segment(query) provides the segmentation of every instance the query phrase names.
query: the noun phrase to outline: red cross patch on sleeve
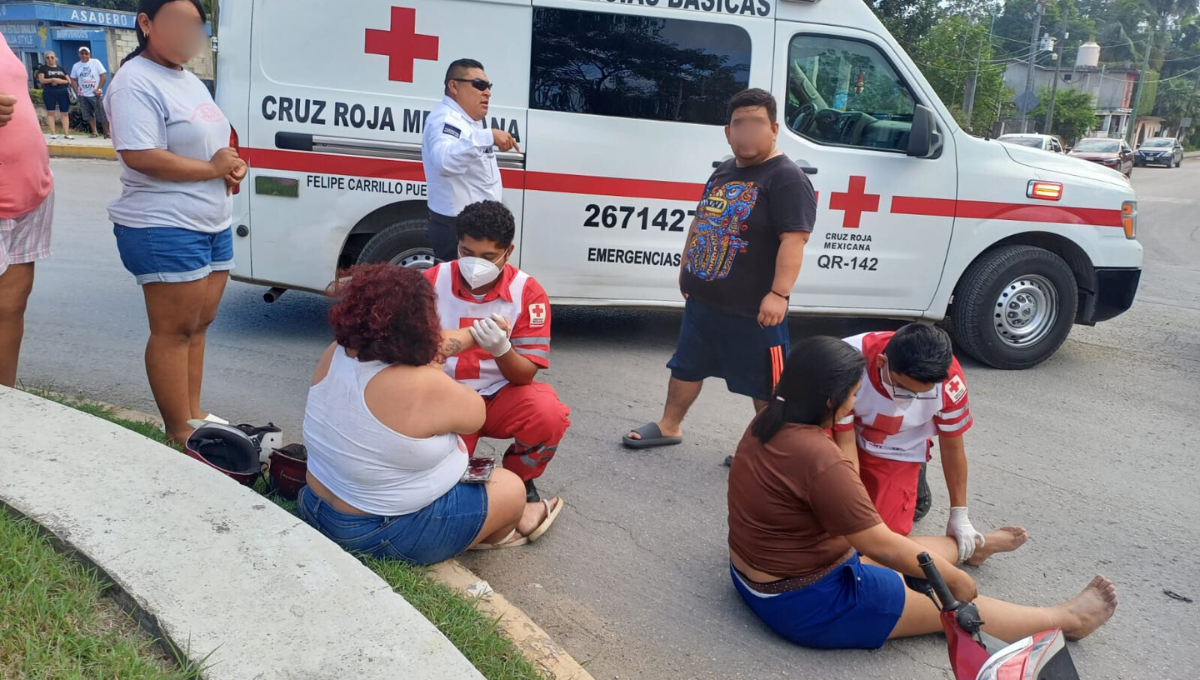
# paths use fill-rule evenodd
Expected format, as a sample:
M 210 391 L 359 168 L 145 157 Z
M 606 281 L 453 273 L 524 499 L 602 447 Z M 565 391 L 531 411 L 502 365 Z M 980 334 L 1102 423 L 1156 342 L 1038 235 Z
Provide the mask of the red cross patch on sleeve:
M 967 395 L 967 390 L 965 384 L 960 376 L 954 376 L 945 383 L 945 387 L 946 393 L 952 401 L 956 403 L 961 401 Z
M 546 305 L 543 303 L 530 304 L 528 308 L 531 327 L 540 327 L 545 325 L 546 321 Z

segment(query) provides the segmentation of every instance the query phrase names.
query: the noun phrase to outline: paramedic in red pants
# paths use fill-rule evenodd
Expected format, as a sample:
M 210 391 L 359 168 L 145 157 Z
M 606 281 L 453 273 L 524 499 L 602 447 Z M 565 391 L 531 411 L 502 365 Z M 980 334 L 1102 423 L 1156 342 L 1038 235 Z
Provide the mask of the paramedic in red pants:
M 972 424 L 965 381 L 961 367 L 953 355 L 950 337 L 939 328 L 914 322 L 894 332 L 869 333 L 849 338 L 844 341 L 860 351 L 867 362 L 852 412 L 835 425 L 835 439 L 845 455 L 855 466 L 883 521 L 895 532 L 904 536 L 912 532 L 920 466 L 928 460 L 933 436 L 937 437 L 952 508 L 946 534 L 958 541 L 960 561 L 967 561 L 984 538 L 970 523 L 967 510 L 967 463 L 962 437 Z
M 503 466 L 524 480 L 528 503 L 541 500 L 534 482 L 544 471 L 569 426 L 570 411 L 549 385 L 534 381 L 539 370 L 549 368 L 551 313 L 547 294 L 535 279 L 510 263 L 516 224 L 510 211 L 498 201 L 482 201 L 466 206 L 457 219 L 458 259 L 427 270 L 426 275 L 434 285 L 438 298 L 438 310 L 444 331 L 468 329 L 475 346 L 467 348 L 448 334 L 443 344 L 446 373 L 482 394 L 487 404 L 487 418 L 482 431 L 464 439 L 472 453 L 479 438 L 515 439 L 504 455 Z

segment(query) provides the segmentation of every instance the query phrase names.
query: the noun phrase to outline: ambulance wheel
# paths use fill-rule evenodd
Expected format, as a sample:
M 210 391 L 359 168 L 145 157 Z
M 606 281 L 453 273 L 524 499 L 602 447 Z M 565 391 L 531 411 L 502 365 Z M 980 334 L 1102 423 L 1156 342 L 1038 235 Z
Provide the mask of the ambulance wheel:
M 427 220 L 419 218 L 408 218 L 392 224 L 373 236 L 360 253 L 357 263 L 362 264 L 388 263 L 420 270 L 429 269 L 437 263 L 427 234 Z
M 950 330 L 961 349 L 976 360 L 995 368 L 1011 370 L 1030 368 L 1051 357 L 1066 339 L 1075 319 L 1078 302 L 1077 284 L 1070 268 L 1060 257 L 1044 249 L 1028 246 L 1002 246 L 986 253 L 970 266 L 957 285 L 951 310 Z

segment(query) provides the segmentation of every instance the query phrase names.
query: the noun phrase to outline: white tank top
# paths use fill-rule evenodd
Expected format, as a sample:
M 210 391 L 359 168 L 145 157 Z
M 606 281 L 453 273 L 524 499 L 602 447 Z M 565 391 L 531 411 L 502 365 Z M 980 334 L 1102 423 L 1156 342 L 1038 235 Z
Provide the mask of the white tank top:
M 303 434 L 308 454 L 308 470 L 324 485 L 346 503 L 368 514 L 390 517 L 409 514 L 423 509 L 455 486 L 467 468 L 469 456 L 465 445 L 457 434 L 452 433 L 420 439 L 405 436 L 387 427 L 372 414 L 365 401 L 365 390 L 369 382 L 389 365 L 379 361 L 361 362 L 348 356 L 340 346 L 335 348 L 327 375 L 309 390 L 303 425 Z

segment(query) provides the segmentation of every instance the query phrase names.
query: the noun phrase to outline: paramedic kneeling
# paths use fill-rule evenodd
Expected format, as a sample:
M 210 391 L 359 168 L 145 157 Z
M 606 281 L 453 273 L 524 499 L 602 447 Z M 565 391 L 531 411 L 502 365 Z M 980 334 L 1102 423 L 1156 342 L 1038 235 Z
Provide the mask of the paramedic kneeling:
M 422 155 L 428 190 L 429 223 L 428 231 L 435 255 L 439 260 L 448 261 L 457 258 L 456 218 L 466 205 L 483 200 L 501 201 L 502 195 L 501 177 L 495 153 L 519 149 L 512 136 L 503 130 L 489 129 L 486 121 L 493 84 L 488 80 L 481 63 L 470 59 L 459 59 L 450 64 L 446 74 L 443 100 L 431 113 L 425 123 L 422 146 Z
M 326 350 L 317 367 L 305 409 L 303 432 L 309 453 L 307 483 L 297 499 L 300 518 L 348 550 L 427 566 L 468 550 L 524 544 L 538 539 L 555 519 L 549 504 L 524 502 L 520 479 L 506 470 L 496 470 L 485 484 L 461 482 L 470 460 L 460 434 L 474 432 L 486 421 L 485 405 L 478 394 L 447 377 L 436 362 L 440 342 L 444 342 L 437 316 L 435 295 L 429 283 L 415 270 L 380 264 L 357 267 L 334 291 L 339 299 L 328 314 L 336 340 Z
M 936 433 L 951 504 L 947 535 L 957 539 L 961 560 L 968 560 L 983 537 L 972 525 L 967 515 L 967 462 L 962 437 L 973 424 L 962 368 L 953 356 L 951 340 L 944 330 L 914 322 L 894 332 L 867 333 L 844 340 L 867 360 L 854 409 L 835 425 L 835 439 L 848 459 L 858 468 L 864 484 L 883 520 L 894 531 L 907 536 L 913 528 L 921 467 L 928 459 L 933 437 Z
M 535 502 L 540 498 L 533 481 L 541 476 L 569 426 L 570 409 L 561 402 L 552 386 L 534 381 L 539 370 L 549 368 L 551 312 L 547 294 L 535 279 L 508 262 L 514 250 L 515 222 L 512 213 L 500 202 L 484 201 L 466 206 L 457 222 L 459 260 L 442 264 L 424 272 L 437 291 L 439 316 L 448 339 L 443 345 L 446 373 L 483 396 L 487 404 L 487 421 L 475 435 L 464 437 L 472 451 L 480 437 L 515 440 L 504 455 L 503 466 L 518 475 L 525 483 L 528 501 Z M 448 334 L 467 327 L 477 346 L 467 350 Z
M 957 599 L 976 602 L 988 633 L 1009 643 L 1045 629 L 1060 627 L 1068 639 L 1077 640 L 1091 633 L 1111 617 L 1117 604 L 1113 582 L 1099 575 L 1073 600 L 1048 608 L 1022 606 L 978 596 L 973 579 L 952 563 L 959 559 L 957 542 L 948 536 L 907 538 L 891 531 L 881 520 L 852 465 L 825 431 L 839 418 L 851 413 L 866 361 L 854 348 L 834 338 L 817 336 L 794 346 L 772 399 L 743 436 L 731 466 L 728 491 L 730 571 L 734 586 L 748 607 L 778 634 L 793 642 L 816 648 L 880 648 L 888 639 L 941 632 L 940 613 L 928 597 L 906 588 L 900 573 L 923 578 L 917 557 L 928 551 Z M 1017 550 L 1026 540 L 1025 530 L 1007 526 L 986 536 L 986 542 L 976 550 L 973 562 L 981 562 L 995 553 Z

